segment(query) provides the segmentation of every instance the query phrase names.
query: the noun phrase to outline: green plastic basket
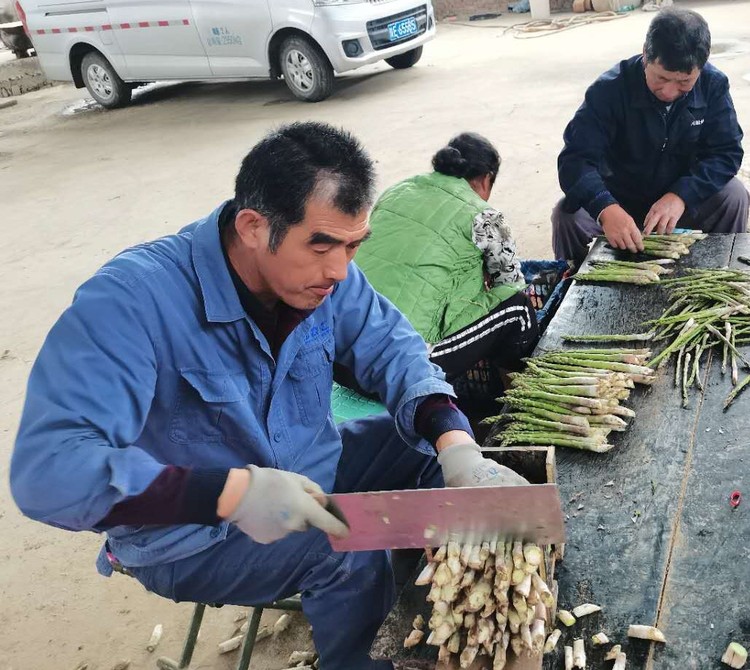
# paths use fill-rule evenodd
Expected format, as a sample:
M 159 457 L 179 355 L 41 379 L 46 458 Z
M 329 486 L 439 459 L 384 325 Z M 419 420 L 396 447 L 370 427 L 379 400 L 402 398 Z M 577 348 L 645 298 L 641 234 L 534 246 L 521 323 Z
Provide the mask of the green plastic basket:
M 353 391 L 334 382 L 332 391 L 331 402 L 331 407 L 335 422 L 340 423 L 346 421 L 365 417 L 387 411 L 385 406 L 378 402 L 364 397 Z

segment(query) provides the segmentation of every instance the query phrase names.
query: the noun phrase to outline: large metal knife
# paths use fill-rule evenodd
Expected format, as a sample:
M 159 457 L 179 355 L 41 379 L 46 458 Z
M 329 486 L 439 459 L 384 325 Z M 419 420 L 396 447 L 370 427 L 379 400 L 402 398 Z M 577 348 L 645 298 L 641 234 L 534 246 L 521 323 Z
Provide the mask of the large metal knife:
M 357 551 L 396 548 L 413 548 L 439 545 L 451 541 L 474 543 L 502 539 L 522 540 L 543 544 L 563 543 L 565 538 L 563 514 L 557 486 L 553 484 L 521 486 L 429 489 L 335 494 L 328 496 L 330 504 L 350 527 L 350 535 L 344 539 L 330 538 L 332 547 L 338 551 Z

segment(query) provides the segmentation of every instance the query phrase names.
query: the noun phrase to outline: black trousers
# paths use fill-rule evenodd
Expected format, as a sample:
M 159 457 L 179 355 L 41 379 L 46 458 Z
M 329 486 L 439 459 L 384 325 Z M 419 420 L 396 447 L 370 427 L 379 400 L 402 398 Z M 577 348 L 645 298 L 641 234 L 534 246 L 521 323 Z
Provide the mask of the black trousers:
M 459 408 L 467 415 L 476 433 L 487 433 L 479 428 L 478 421 L 496 411 L 495 398 L 503 392 L 503 385 L 496 370 L 514 371 L 522 369 L 521 359 L 531 355 L 539 339 L 539 332 L 535 311 L 526 293 L 519 293 L 499 304 L 493 311 L 433 346 L 429 359 L 444 370 L 448 382 L 453 384 Z M 370 394 L 360 387 L 350 369 L 334 363 L 334 378 L 338 383 L 372 399 L 379 400 L 378 394 Z M 481 361 L 486 361 L 493 370 L 488 384 L 477 384 L 465 374 Z
M 493 311 L 434 345 L 430 353 L 430 360 L 444 370 L 449 381 L 471 369 L 480 361 L 487 360 L 497 367 L 511 371 L 521 369 L 521 359 L 531 354 L 539 338 L 539 334 L 535 311 L 527 295 L 521 292 L 502 302 Z

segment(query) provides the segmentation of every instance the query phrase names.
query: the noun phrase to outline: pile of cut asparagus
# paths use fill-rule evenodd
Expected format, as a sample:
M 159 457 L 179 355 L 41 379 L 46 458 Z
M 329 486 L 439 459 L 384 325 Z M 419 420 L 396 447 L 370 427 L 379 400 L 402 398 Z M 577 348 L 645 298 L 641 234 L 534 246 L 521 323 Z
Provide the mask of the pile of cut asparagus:
M 659 258 L 665 258 L 677 260 L 681 257 L 690 253 L 690 247 L 696 242 L 706 238 L 708 234 L 697 231 L 692 231 L 685 233 L 662 235 L 653 234 L 643 236 L 642 240 L 644 248 L 643 254 Z
M 437 550 L 416 581 L 417 586 L 431 585 L 427 600 L 434 604 L 428 625 L 429 633 L 425 643 L 439 647 L 439 661 L 448 662 L 457 654 L 461 668 L 468 668 L 479 655 L 491 660 L 493 670 L 505 668 L 509 647 L 517 657 L 542 654 L 545 644 L 546 631 L 554 616 L 555 598 L 540 573 L 544 571 L 544 554 L 538 545 L 499 541 L 472 545 L 450 542 Z M 425 635 L 423 617 L 417 616 L 413 623 L 413 629 L 403 643 L 406 648 L 420 643 Z
M 671 274 L 674 270 L 668 266 L 675 262 L 670 259 L 655 259 L 650 261 L 638 262 L 617 261 L 613 260 L 605 261 L 592 261 L 589 269 L 585 272 L 576 274 L 575 279 L 579 281 L 594 282 L 608 282 L 627 283 L 643 285 L 647 284 L 658 283 L 663 275 Z
M 672 356 L 676 356 L 675 385 L 682 388 L 683 407 L 688 405 L 688 390 L 694 384 L 702 391 L 701 362 L 712 348 L 717 347 L 722 351 L 722 375 L 731 369 L 732 384 L 736 386 L 725 402 L 725 410 L 750 382 L 750 374 L 739 382 L 739 367 L 750 368 L 750 363 L 736 347 L 750 342 L 750 274 L 730 269 L 692 269 L 684 276 L 663 281 L 669 290 L 671 304 L 661 317 L 646 324 L 657 330 L 654 340 L 672 339 L 665 349 L 652 359 L 650 365 L 655 368 L 662 368 Z
M 634 411 L 619 404 L 628 398 L 636 383 L 650 385 L 654 380 L 654 371 L 647 365 L 652 351 L 648 349 L 573 349 L 561 351 L 552 351 L 527 361 L 527 370 L 511 375 L 511 386 L 502 399 L 513 411 L 485 419 L 487 423 L 508 422 L 498 438 L 503 446 L 518 445 L 548 445 L 569 447 L 598 452 L 607 452 L 614 446 L 607 440 L 611 431 L 624 431 L 627 427 L 626 420 L 634 417 Z

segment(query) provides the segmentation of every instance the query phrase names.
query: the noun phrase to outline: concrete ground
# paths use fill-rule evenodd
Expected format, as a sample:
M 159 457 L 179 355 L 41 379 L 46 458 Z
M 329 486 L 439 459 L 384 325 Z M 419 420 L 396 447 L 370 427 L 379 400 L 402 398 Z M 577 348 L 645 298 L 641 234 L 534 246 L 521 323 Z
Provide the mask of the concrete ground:
M 503 155 L 503 166 L 491 202 L 503 211 L 514 229 L 522 256 L 530 258 L 550 257 L 549 213 L 559 194 L 554 166 L 564 127 L 578 105 L 587 85 L 614 62 L 639 51 L 651 15 L 637 12 L 623 19 L 522 42 L 504 29 L 529 15 L 470 25 L 441 25 L 438 37 L 415 69 L 397 72 L 380 65 L 341 78 L 333 98 L 313 106 L 295 101 L 280 82 L 157 85 L 139 94 L 132 108 L 106 113 L 89 102 L 84 93 L 63 85 L 22 96 L 17 106 L 0 111 L 0 278 L 2 310 L 0 329 L 0 670 L 109 670 L 126 658 L 133 669 L 154 668 L 159 653 L 176 657 L 191 608 L 149 595 L 133 580 L 118 574 L 108 580 L 96 575 L 93 564 L 101 539 L 93 534 L 71 534 L 25 520 L 15 508 L 7 486 L 8 464 L 30 367 L 48 329 L 69 302 L 76 286 L 121 248 L 171 232 L 205 214 L 231 193 L 233 178 L 243 154 L 270 128 L 287 120 L 314 119 L 335 122 L 357 133 L 377 161 L 381 188 L 428 167 L 431 154 L 458 131 L 475 130 L 493 139 Z M 693 5 L 708 17 L 717 47 L 716 64 L 729 74 L 740 119 L 750 128 L 750 2 L 704 2 Z M 193 668 L 231 668 L 238 656 L 217 657 L 216 644 L 232 635 L 238 607 L 209 610 Z M 262 642 L 252 668 L 267 670 L 282 668 L 290 650 L 309 645 L 309 629 L 301 622 L 278 638 Z M 166 635 L 155 655 L 143 650 L 155 623 L 163 623 Z

